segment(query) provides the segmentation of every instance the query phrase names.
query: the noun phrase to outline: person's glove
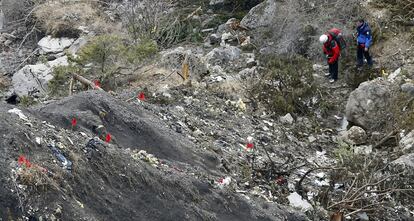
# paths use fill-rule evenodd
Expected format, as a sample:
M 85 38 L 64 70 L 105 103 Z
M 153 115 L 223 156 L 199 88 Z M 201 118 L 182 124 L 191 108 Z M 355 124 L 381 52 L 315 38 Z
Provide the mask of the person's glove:
M 369 48 L 365 47 L 364 50 L 366 52 L 368 52 Z

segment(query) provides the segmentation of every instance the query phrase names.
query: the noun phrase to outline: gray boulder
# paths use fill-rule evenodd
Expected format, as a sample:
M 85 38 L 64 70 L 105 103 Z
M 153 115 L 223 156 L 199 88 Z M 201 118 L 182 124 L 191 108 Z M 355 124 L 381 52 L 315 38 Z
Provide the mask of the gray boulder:
M 391 163 L 394 165 L 401 165 L 405 167 L 410 169 L 414 169 L 414 153 L 412 153 L 410 154 L 404 155 L 399 158 Z
M 74 39 L 66 38 L 52 38 L 51 36 L 47 36 L 43 38 L 38 42 L 38 45 L 43 53 L 58 53 L 63 52 L 66 48 L 70 47 L 75 40 Z
M 414 130 L 412 130 L 412 131 L 404 136 L 403 135 L 399 143 L 399 144 L 401 148 L 404 152 L 409 152 L 413 149 L 414 145 Z
M 401 90 L 406 93 L 412 97 L 414 97 L 414 83 L 412 83 L 408 82 L 410 83 L 406 83 L 402 85 L 401 86 Z
M 223 47 L 215 48 L 206 55 L 204 59 L 205 59 L 208 65 L 222 65 L 226 64 L 231 61 L 234 61 L 240 58 L 241 52 L 242 51 L 238 48 L 233 46 L 227 46 Z
M 380 129 L 388 119 L 392 93 L 394 86 L 389 82 L 378 78 L 374 80 L 365 82 L 361 84 L 358 88 L 351 93 L 348 99 L 346 106 L 346 116 L 349 122 L 351 122 L 367 130 L 371 130 Z
M 253 29 L 261 27 L 269 26 L 273 24 L 275 18 L 277 13 L 279 13 L 280 8 L 281 4 L 275 0 L 267 0 L 253 8 L 241 21 L 241 25 Z
M 366 143 L 367 139 L 367 135 L 364 129 L 360 127 L 356 126 L 352 126 L 346 133 L 346 139 L 352 144 L 357 144 L 355 145 Z
M 37 94 L 38 95 L 44 95 L 47 91 L 48 82 L 53 78 L 52 72 L 54 67 L 61 66 L 67 66 L 68 64 L 67 57 L 65 56 L 52 61 L 45 64 L 27 65 L 14 74 L 12 78 L 13 92 L 19 96 L 25 96 Z

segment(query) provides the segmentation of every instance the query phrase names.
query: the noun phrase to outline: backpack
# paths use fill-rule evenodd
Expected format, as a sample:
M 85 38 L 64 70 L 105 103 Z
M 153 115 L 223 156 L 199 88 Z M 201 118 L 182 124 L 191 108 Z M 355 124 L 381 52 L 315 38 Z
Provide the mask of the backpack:
M 336 28 L 333 28 L 328 31 L 328 34 L 332 36 L 332 39 L 336 41 L 336 42 L 339 46 L 341 50 L 346 48 L 347 47 L 346 42 L 342 34 L 341 30 Z

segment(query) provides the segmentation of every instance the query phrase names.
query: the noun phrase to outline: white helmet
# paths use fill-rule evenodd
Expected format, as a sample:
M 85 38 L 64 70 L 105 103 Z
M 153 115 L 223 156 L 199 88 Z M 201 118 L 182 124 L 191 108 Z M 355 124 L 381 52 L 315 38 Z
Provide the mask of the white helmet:
M 325 34 L 324 34 L 320 36 L 319 41 L 323 44 L 327 42 L 328 40 L 328 36 Z

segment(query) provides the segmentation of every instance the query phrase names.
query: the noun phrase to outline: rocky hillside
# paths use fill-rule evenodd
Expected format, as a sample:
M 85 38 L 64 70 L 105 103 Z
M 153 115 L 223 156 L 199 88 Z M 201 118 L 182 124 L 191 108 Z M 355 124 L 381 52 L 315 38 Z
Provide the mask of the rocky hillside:
M 414 11 L 413 4 L 383 0 L 322 1 L 276 0 L 252 1 L 235 0 L 187 1 L 57 1 L 20 1 L 2 0 L 0 19 L 0 94 L 2 98 L 0 107 L 1 155 L 0 220 L 334 220 L 414 220 L 413 168 L 414 164 L 414 81 L 412 51 L 412 27 L 410 13 Z M 341 54 L 339 81 L 331 85 L 325 77 L 327 69 L 317 38 L 330 27 L 341 28 L 349 45 Z M 363 16 L 371 23 L 375 42 L 372 48 L 375 63 L 373 68 L 355 69 L 354 20 Z

